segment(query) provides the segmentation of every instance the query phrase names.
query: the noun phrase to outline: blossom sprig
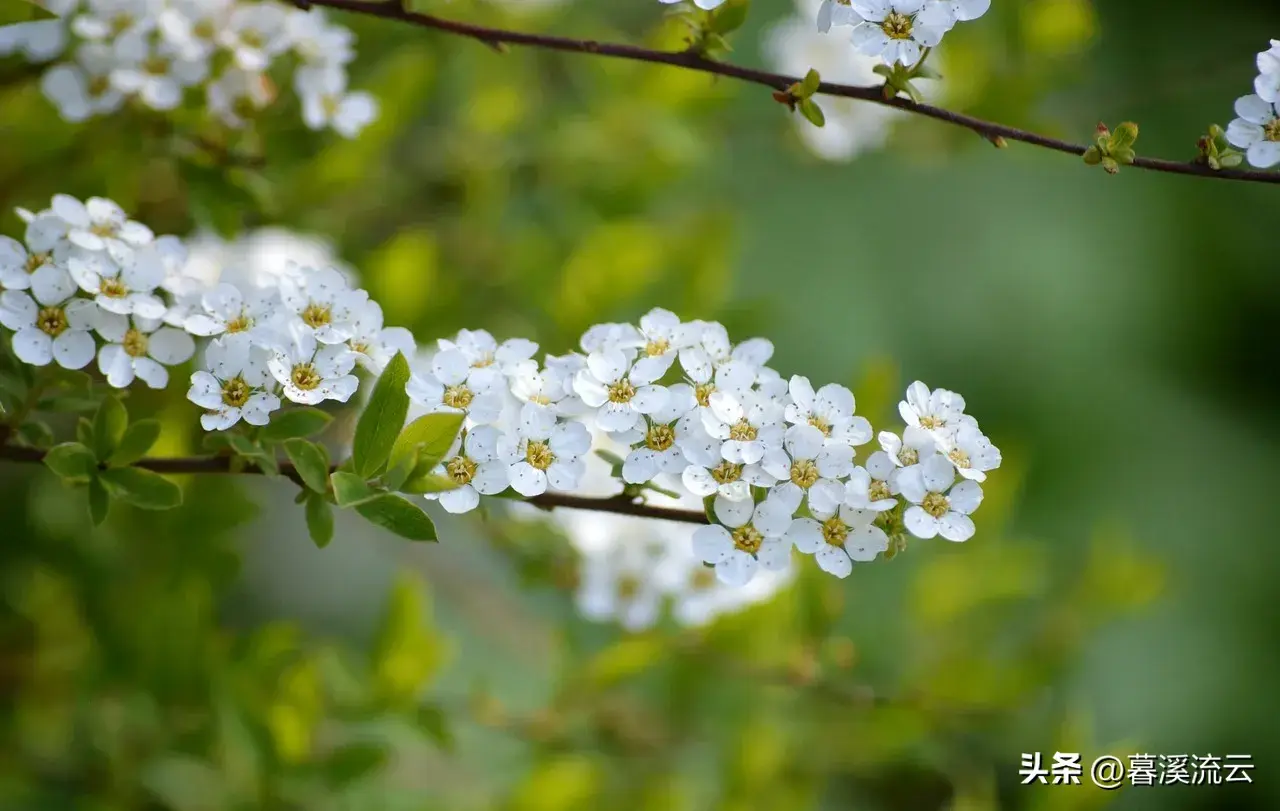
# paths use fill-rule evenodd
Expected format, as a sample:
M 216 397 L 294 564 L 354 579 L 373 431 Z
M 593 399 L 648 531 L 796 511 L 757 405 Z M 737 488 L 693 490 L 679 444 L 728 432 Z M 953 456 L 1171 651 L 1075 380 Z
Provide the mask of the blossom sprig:
M 292 86 L 299 99 L 304 125 L 313 130 L 329 129 L 351 139 L 378 116 L 377 102 L 369 93 L 348 90 L 347 66 L 354 57 L 354 37 L 350 29 L 330 23 L 320 9 L 301 10 L 290 4 L 263 0 L 45 0 L 40 4 L 56 18 L 8 26 L 2 41 L 35 63 L 54 62 L 41 78 L 41 89 L 66 121 L 77 122 L 113 113 L 130 103 L 164 113 L 180 107 L 190 98 L 201 94 L 208 115 L 230 129 L 241 129 L 275 101 L 280 92 L 271 75 L 286 61 L 292 69 Z
M 802 375 L 785 377 L 769 366 L 774 345 L 762 337 L 734 343 L 723 325 L 654 308 L 634 323 L 605 323 L 586 330 L 576 351 L 536 359 L 539 345 L 522 337 L 500 341 L 484 330 L 464 330 L 418 352 L 408 331 L 384 325 L 380 306 L 336 268 L 292 267 L 288 273 L 255 278 L 228 270 L 217 280 L 190 274 L 182 241 L 156 236 L 108 199 L 56 195 L 47 210 L 22 212 L 25 241 L 0 240 L 0 323 L 12 331 L 12 353 L 25 364 L 85 368 L 96 355 L 98 371 L 110 387 L 168 387 L 172 369 L 201 352 L 186 392 L 216 442 L 265 472 L 277 472 L 276 450 L 287 452 L 312 516 L 337 503 L 414 539 L 435 538 L 428 518 L 396 493 L 419 494 L 454 513 L 467 513 L 492 497 L 539 499 L 581 487 L 597 434 L 608 438 L 620 498 L 629 503 L 651 491 L 702 500 L 708 522 L 691 536 L 691 551 L 727 587 L 744 587 L 762 572 L 786 572 L 797 549 L 836 577 L 847 577 L 856 563 L 899 552 L 908 536 L 966 541 L 977 531 L 970 517 L 982 502 L 981 484 L 1002 459 L 957 393 L 914 382 L 898 407 L 905 429 L 877 437 L 848 389 L 837 384 L 815 385 Z M 351 466 L 330 467 L 326 450 L 301 439 L 315 429 L 308 409 L 329 401 L 350 402 L 361 388 L 362 371 L 378 377 L 356 429 Z
M 1229 144 L 1242 150 L 1249 163 L 1261 169 L 1269 169 L 1280 163 L 1280 40 L 1272 39 L 1268 50 L 1256 54 L 1258 74 L 1254 81 L 1254 93 L 1238 98 L 1234 105 L 1236 116 L 1225 129 L 1225 139 Z M 1229 166 L 1236 162 L 1232 157 L 1223 162 L 1216 153 L 1205 156 L 1209 145 L 1202 143 L 1202 155 L 1211 167 L 1211 159 L 1223 166 Z

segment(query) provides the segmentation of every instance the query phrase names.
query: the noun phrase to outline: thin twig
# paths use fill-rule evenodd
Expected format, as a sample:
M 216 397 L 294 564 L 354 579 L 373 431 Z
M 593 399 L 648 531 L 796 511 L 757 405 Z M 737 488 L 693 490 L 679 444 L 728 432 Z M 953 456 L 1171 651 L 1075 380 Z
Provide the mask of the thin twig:
M 543 509 L 564 508 L 586 510 L 687 523 L 702 524 L 708 523 L 703 512 L 646 504 L 627 496 L 593 497 L 548 492 L 538 496 L 518 501 Z M 199 457 L 146 458 L 135 462 L 132 466 L 167 475 L 200 474 L 240 474 L 259 475 L 263 472 L 256 468 L 232 470 L 233 457 L 227 456 Z M 41 463 L 46 452 L 36 448 L 7 446 L 0 448 L 0 460 L 19 463 Z M 279 466 L 281 475 L 301 485 L 303 481 L 292 464 L 282 462 Z
M 369 2 L 357 0 L 293 0 L 300 7 L 321 6 L 401 22 L 474 40 L 493 48 L 515 45 L 665 65 L 731 78 L 781 91 L 791 87 L 800 78 L 743 67 L 709 58 L 692 51 L 670 52 L 623 44 L 520 32 L 477 25 L 406 10 L 400 2 Z M 995 143 L 1001 138 L 1078 156 L 1084 155 L 1087 146 L 1045 136 L 900 97 L 885 99 L 882 86 L 857 86 L 823 82 L 817 92 L 822 95 L 850 98 L 883 105 L 966 128 Z M 1215 170 L 1197 163 L 1138 157 L 1131 166 L 1147 170 L 1174 174 L 1280 185 L 1280 172 L 1228 169 Z

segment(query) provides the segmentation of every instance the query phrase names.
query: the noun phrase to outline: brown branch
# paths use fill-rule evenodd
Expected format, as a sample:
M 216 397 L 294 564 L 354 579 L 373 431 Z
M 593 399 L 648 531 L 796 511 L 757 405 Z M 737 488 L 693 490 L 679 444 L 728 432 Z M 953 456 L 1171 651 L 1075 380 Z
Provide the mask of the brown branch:
M 617 43 L 611 43 L 557 36 L 526 33 L 477 25 L 407 10 L 396 0 L 373 2 L 362 0 L 293 0 L 301 8 L 320 6 L 401 22 L 474 40 L 493 48 L 514 45 L 666 65 L 731 78 L 781 91 L 798 82 L 800 78 L 743 67 L 711 59 L 692 51 L 670 52 Z M 1088 147 L 903 98 L 885 99 L 882 86 L 857 86 L 823 82 L 817 92 L 822 95 L 850 98 L 883 105 L 966 128 L 995 143 L 1001 138 L 1082 157 Z M 1164 173 L 1280 185 L 1280 172 L 1228 169 L 1215 170 L 1197 163 L 1138 157 L 1131 166 Z
M 518 500 L 545 510 L 560 508 L 586 510 L 685 523 L 707 524 L 704 512 L 646 504 L 621 494 L 609 497 L 594 497 L 549 492 L 535 497 Z M 232 470 L 233 457 L 227 456 L 201 457 L 146 458 L 138 461 L 132 466 L 167 475 L 200 474 L 238 474 L 261 475 L 262 471 L 256 468 Z M 36 448 L 6 446 L 0 448 L 0 460 L 19 463 L 41 463 L 46 452 Z M 280 474 L 300 485 L 303 481 L 292 464 L 280 462 Z

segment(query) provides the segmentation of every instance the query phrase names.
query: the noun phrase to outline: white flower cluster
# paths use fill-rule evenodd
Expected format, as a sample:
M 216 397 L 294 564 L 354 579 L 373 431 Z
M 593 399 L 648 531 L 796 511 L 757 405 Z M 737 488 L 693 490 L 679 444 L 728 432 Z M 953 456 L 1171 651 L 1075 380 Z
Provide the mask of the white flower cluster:
M 698 498 L 709 499 L 716 522 L 693 533 L 693 552 L 727 585 L 744 586 L 760 571 L 787 569 L 793 548 L 815 556 L 821 568 L 841 578 L 851 573 L 853 561 L 869 561 L 888 548 L 891 532 L 963 541 L 975 534 L 970 515 L 979 505 L 986 472 L 1000 465 L 1000 454 L 965 411 L 962 396 L 913 383 L 899 409 L 908 426 L 902 436 L 880 433 L 880 449 L 856 465 L 854 449 L 873 440 L 871 423 L 855 413 L 854 395 L 834 383 L 817 389 L 804 377 L 783 378 L 767 366 L 774 347 L 762 338 L 734 344 L 720 323 L 681 320 L 672 312 L 654 308 L 636 324 L 595 325 L 581 337 L 581 352 L 532 360 L 538 345 L 519 339 L 499 343 L 484 331 L 462 331 L 423 362 L 409 385 L 410 396 L 427 411 L 458 410 L 466 415 L 464 433 L 438 471 L 462 486 L 434 496 L 450 513 L 474 510 L 482 495 L 496 495 L 509 487 L 525 497 L 578 489 L 584 478 L 593 424 L 624 447 L 620 476 L 627 485 L 640 486 L 667 477 Z
M 181 106 L 189 90 L 202 86 L 208 111 L 229 127 L 240 128 L 276 99 L 277 91 L 268 73 L 276 61 L 291 54 L 297 61 L 292 83 L 300 99 L 304 123 L 313 130 L 331 129 L 351 139 L 378 116 L 376 100 L 365 92 L 348 92 L 346 66 L 354 57 L 352 31 L 328 23 L 320 9 L 305 11 L 276 2 L 246 2 L 242 0 L 45 0 L 41 5 L 59 18 L 0 27 L 0 54 L 18 51 L 34 62 L 52 61 L 70 50 L 70 58 L 51 67 L 41 79 L 42 90 L 67 121 L 77 122 L 116 111 L 131 99 L 152 110 L 167 111 Z
M 112 387 L 125 388 L 138 379 L 156 390 L 169 385 L 168 367 L 188 361 L 196 351 L 196 338 L 210 338 L 204 353 L 204 369 L 192 375 L 188 398 L 206 410 L 201 421 L 206 430 L 225 430 L 240 421 L 264 426 L 284 398 L 296 403 L 314 404 L 327 400 L 347 401 L 357 389 L 356 364 L 378 373 L 397 351 L 413 353 L 413 338 L 405 329 L 384 328 L 381 308 L 336 270 L 293 266 L 290 273 L 214 283 L 188 272 L 187 249 L 177 237 L 156 237 L 147 227 L 130 220 L 118 204 L 103 198 L 78 199 L 58 194 L 49 209 L 36 213 L 18 210 L 26 224 L 25 243 L 0 236 L 0 323 L 14 332 L 12 348 L 19 360 L 39 367 L 55 362 L 67 369 L 82 369 L 96 357 L 98 369 Z
M 1280 163 L 1280 40 L 1272 39 L 1270 49 L 1256 55 L 1259 74 L 1254 81 L 1255 93 L 1239 98 L 1235 104 L 1235 111 L 1238 117 L 1230 123 L 1226 131 L 1226 139 L 1234 146 L 1244 150 L 1249 164 L 1259 168 L 1270 168 Z
M 959 22 L 975 20 L 984 15 L 990 7 L 990 0 L 823 0 L 817 15 L 817 27 L 824 33 L 836 26 L 852 26 L 851 39 L 857 51 L 868 56 L 877 57 L 885 63 L 911 67 L 921 60 L 926 50 L 937 47 L 944 36 Z

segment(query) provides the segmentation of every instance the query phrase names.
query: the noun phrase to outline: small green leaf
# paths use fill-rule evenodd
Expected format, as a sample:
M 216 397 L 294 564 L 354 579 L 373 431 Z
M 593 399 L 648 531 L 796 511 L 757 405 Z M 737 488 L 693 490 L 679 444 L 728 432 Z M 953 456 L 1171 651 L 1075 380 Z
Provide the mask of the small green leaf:
M 94 432 L 93 423 L 88 419 L 84 417 L 80 417 L 77 422 L 76 429 L 76 440 L 90 448 L 94 447 Z
M 341 471 L 335 471 L 330 477 L 334 491 L 336 503 L 340 507 L 353 507 L 372 500 L 382 494 L 369 486 L 364 479 L 352 473 Z
M 273 451 L 241 434 L 231 433 L 226 435 L 227 442 L 236 453 L 253 464 L 265 473 L 276 476 L 279 472 L 278 463 Z
M 1132 122 L 1125 122 L 1118 126 L 1112 133 L 1110 139 L 1110 150 L 1114 153 L 1119 150 L 1133 147 L 1139 135 L 1139 128 L 1137 124 Z
M 661 661 L 667 645 L 659 636 L 634 636 L 625 638 L 600 652 L 586 666 L 586 678 L 596 688 L 609 687 L 636 675 Z
M 1082 157 L 1085 164 L 1093 166 L 1102 163 L 1103 155 L 1097 146 L 1089 146 Z
M 329 471 L 330 464 L 328 454 L 322 446 L 300 438 L 293 438 L 283 441 L 285 452 L 300 477 L 308 488 L 318 493 L 326 493 L 328 489 Z
M 96 477 L 89 481 L 88 494 L 88 501 L 91 520 L 94 526 L 100 526 L 105 520 L 109 509 L 110 497 L 102 482 Z
M 17 430 L 15 438 L 28 447 L 43 449 L 51 448 L 55 444 L 56 439 L 51 428 L 44 422 L 37 420 L 31 420 L 26 422 Z
M 803 98 L 798 103 L 798 109 L 805 118 L 816 127 L 823 127 L 825 123 L 825 117 L 820 107 L 810 98 Z
M 806 74 L 800 84 L 800 89 L 803 97 L 809 97 L 815 94 L 819 89 L 821 82 L 820 73 L 815 69 L 810 69 Z
M 434 525 L 429 517 L 419 508 L 402 497 L 393 494 L 381 493 L 370 500 L 355 506 L 356 511 L 367 520 L 390 531 L 399 536 L 414 541 L 436 541 L 437 537 Z
M 418 453 L 416 467 L 424 465 L 433 468 L 442 461 L 453 445 L 464 424 L 465 416 L 462 412 L 437 412 L 420 417 L 406 426 L 396 439 L 388 456 L 388 466 L 394 468 L 414 451 Z
M 333 752 L 324 763 L 325 776 L 330 785 L 337 787 L 347 785 L 369 775 L 379 769 L 385 764 L 387 757 L 386 751 L 382 746 L 364 743 L 354 743 L 342 747 Z
M 46 453 L 43 460 L 46 466 L 64 480 L 75 482 L 86 482 L 91 479 L 97 468 L 97 458 L 89 448 L 79 443 L 63 443 L 52 448 Z
M 308 438 L 322 431 L 332 420 L 332 416 L 325 412 L 315 408 L 306 407 L 288 411 L 274 417 L 270 423 L 262 429 L 259 435 L 262 440 L 275 442 L 293 438 Z
M 597 449 L 595 452 L 597 456 L 615 468 L 619 468 L 623 465 L 625 460 L 616 454 L 604 449 Z
M 447 718 L 440 706 L 435 704 L 423 704 L 418 709 L 416 716 L 416 725 L 445 752 L 453 752 L 455 744 L 455 740 Z
M 120 442 L 119 446 L 111 456 L 108 462 L 114 466 L 126 466 L 132 464 L 145 456 L 158 439 L 161 431 L 161 425 L 159 421 L 154 419 L 143 419 L 130 424 Z
M 407 479 L 396 489 L 400 492 L 408 494 L 429 494 L 445 492 L 456 489 L 461 485 L 449 477 L 426 471 L 422 471 L 420 467 L 412 476 Z
M 323 549 L 331 542 L 334 534 L 334 522 L 332 506 L 321 494 L 301 492 L 306 495 L 305 510 L 306 525 L 311 538 L 317 547 Z
M 366 480 L 381 472 L 404 425 L 409 405 L 409 398 L 405 389 L 410 377 L 409 365 L 402 353 L 398 352 L 378 379 L 369 401 L 360 417 L 355 430 L 352 455 L 354 471 Z
M 154 510 L 162 510 L 177 507 L 182 503 L 182 491 L 177 485 L 154 472 L 134 467 L 122 467 L 101 471 L 98 478 L 112 496 L 143 509 Z
M 106 462 L 120 445 L 128 425 L 128 414 L 126 408 L 119 398 L 113 396 L 103 399 L 94 417 L 94 442 L 93 449 L 98 460 Z
M 750 6 L 750 0 L 728 0 L 713 12 L 708 23 L 709 30 L 721 35 L 730 33 L 741 27 L 747 19 Z

